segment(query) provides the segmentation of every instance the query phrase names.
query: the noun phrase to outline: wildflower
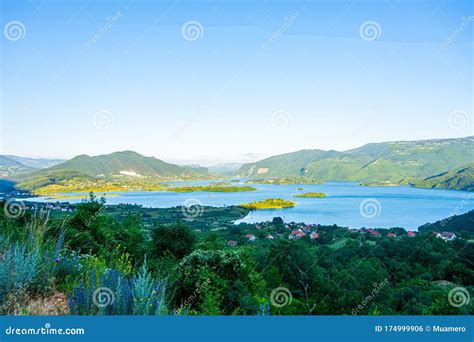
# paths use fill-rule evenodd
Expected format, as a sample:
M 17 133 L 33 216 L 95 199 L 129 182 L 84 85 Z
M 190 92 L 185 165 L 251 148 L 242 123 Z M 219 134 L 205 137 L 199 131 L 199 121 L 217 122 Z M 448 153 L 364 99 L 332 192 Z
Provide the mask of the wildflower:
M 61 261 L 59 257 L 55 259 L 55 262 L 58 263 Z

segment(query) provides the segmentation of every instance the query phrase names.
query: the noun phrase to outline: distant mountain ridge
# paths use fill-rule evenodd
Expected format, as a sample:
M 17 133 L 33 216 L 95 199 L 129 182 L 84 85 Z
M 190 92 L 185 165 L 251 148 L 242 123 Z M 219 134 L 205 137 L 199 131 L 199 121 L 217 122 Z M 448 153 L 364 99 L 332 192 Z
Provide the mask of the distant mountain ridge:
M 208 167 L 209 171 L 212 173 L 230 176 L 235 176 L 242 165 L 241 163 L 221 163 L 223 164 L 218 164 Z
M 28 158 L 10 155 L 0 155 L 0 177 L 8 177 L 14 174 L 31 171 L 37 169 L 41 169 L 53 166 L 60 163 L 64 162 L 66 160 L 56 159 Z
M 408 183 L 411 179 L 424 178 L 466 165 L 474 162 L 474 136 L 464 138 L 438 139 L 415 141 L 402 141 L 375 143 L 370 143 L 358 148 L 345 151 L 303 150 L 270 157 L 255 163 L 249 163 L 242 166 L 239 171 L 239 177 L 284 177 L 303 176 L 326 181 L 352 181 Z

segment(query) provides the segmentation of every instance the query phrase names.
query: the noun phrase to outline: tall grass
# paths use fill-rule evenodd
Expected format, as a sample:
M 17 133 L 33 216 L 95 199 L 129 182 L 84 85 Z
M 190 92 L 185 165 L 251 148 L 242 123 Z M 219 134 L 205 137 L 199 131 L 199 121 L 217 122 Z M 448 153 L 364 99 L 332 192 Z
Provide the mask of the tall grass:
M 148 270 L 145 262 L 140 269 L 137 275 L 130 277 L 125 277 L 123 273 L 114 269 L 110 269 L 101 275 L 97 281 L 95 272 L 91 270 L 86 277 L 72 292 L 68 297 L 68 301 L 71 314 L 76 315 L 155 315 L 164 314 L 166 310 L 164 303 L 165 285 L 165 281 L 155 281 L 151 276 Z
M 47 238 L 46 234 L 49 218 L 49 212 L 36 212 L 23 229 L 7 220 L 4 224 L 2 232 L 0 234 L 0 301 L 2 304 L 0 307 L 1 313 L 12 313 L 19 302 L 23 301 L 25 296 L 29 296 L 40 293 L 45 293 L 51 290 L 54 282 L 53 272 L 55 261 L 61 250 L 63 242 L 63 236 L 62 231 L 56 239 Z

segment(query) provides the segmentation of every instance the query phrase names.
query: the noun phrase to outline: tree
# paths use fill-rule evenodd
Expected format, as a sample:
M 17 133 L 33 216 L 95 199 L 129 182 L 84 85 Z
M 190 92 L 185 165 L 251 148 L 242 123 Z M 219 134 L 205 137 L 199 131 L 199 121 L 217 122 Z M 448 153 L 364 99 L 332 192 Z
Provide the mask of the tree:
M 235 314 L 255 314 L 258 309 L 259 300 L 263 295 L 264 283 L 262 277 L 256 272 L 252 261 L 244 252 L 237 250 L 196 250 L 182 260 L 178 265 L 176 280 L 171 284 L 170 301 L 176 309 L 185 306 L 189 310 L 203 314 L 212 314 L 221 313 L 226 315 Z
M 151 256 L 158 258 L 170 254 L 179 259 L 180 259 L 192 252 L 196 239 L 195 233 L 185 224 L 181 222 L 175 224 L 170 226 L 161 225 L 152 230 L 151 235 Z

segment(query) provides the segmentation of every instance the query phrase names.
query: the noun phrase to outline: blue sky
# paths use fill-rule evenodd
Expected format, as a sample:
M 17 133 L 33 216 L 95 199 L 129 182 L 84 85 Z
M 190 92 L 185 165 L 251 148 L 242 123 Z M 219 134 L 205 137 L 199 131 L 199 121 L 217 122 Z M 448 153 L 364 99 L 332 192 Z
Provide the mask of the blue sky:
M 121 150 L 132 150 L 169 161 L 211 164 L 223 161 L 248 161 L 280 153 L 309 148 L 345 150 L 371 142 L 473 136 L 472 56 L 474 15 L 470 1 L 257 1 L 94 1 L 2 0 L 1 21 L 3 34 L 1 38 L 2 92 L 1 153 L 38 157 L 70 157 L 82 153 L 94 155 Z M 198 30 L 197 37 L 182 31 L 188 22 Z M 19 21 L 20 38 L 7 29 Z

